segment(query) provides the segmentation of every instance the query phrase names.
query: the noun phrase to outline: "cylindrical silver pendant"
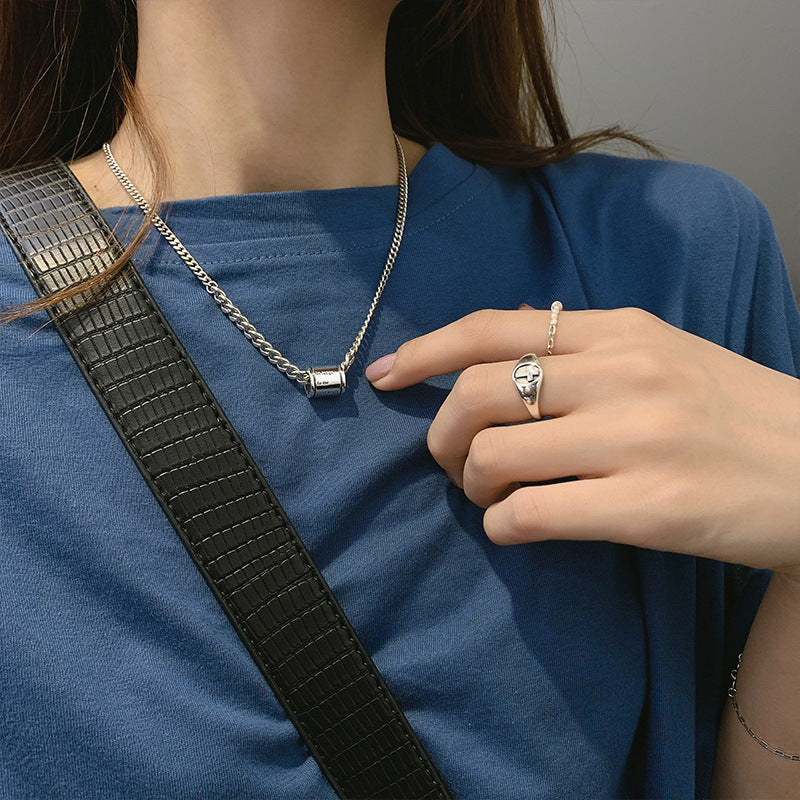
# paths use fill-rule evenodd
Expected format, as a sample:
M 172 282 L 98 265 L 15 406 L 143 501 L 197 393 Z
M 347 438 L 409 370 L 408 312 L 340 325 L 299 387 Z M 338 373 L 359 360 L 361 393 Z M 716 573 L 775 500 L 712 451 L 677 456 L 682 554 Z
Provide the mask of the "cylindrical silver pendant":
M 309 398 L 324 396 L 336 396 L 341 394 L 344 390 L 346 386 L 346 379 L 345 372 L 340 365 L 308 369 L 309 379 L 306 385 L 306 393 Z

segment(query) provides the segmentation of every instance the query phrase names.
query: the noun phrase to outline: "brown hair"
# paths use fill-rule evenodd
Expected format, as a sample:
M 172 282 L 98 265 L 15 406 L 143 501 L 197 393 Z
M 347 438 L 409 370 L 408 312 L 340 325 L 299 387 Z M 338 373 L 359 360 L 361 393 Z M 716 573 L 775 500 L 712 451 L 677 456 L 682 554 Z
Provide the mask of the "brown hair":
M 533 167 L 559 160 L 596 145 L 614 140 L 631 142 L 655 157 L 665 157 L 656 147 L 617 125 L 572 137 L 557 92 L 552 66 L 552 40 L 542 15 L 543 5 L 549 12 L 550 31 L 555 28 L 553 0 L 402 0 L 392 13 L 387 40 L 386 73 L 390 111 L 396 132 L 414 141 L 441 141 L 460 157 L 484 163 L 516 167 Z M 134 86 L 137 45 L 136 9 L 134 0 L 52 0 L 46 4 L 29 0 L 0 0 L 0 170 L 59 156 L 69 162 L 97 150 L 115 134 L 125 114 L 129 113 L 150 152 L 155 186 L 151 206 L 158 210 L 167 165 L 155 134 L 142 111 Z M 98 293 L 124 267 L 150 231 L 148 217 L 120 258 L 98 276 L 0 313 L 3 323 L 80 295 L 83 300 Z

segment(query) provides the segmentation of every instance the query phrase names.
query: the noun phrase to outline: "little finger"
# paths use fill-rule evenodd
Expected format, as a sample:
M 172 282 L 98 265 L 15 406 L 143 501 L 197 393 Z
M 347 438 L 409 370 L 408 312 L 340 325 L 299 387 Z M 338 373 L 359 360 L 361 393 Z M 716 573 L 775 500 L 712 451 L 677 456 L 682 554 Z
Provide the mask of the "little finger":
M 671 549 L 666 542 L 655 542 L 649 534 L 649 527 L 652 523 L 646 500 L 622 475 L 602 478 L 587 479 L 542 486 L 524 486 L 512 492 L 504 499 L 488 507 L 483 518 L 484 529 L 488 537 L 497 544 L 506 545 L 548 540 L 600 540 L 661 549 Z

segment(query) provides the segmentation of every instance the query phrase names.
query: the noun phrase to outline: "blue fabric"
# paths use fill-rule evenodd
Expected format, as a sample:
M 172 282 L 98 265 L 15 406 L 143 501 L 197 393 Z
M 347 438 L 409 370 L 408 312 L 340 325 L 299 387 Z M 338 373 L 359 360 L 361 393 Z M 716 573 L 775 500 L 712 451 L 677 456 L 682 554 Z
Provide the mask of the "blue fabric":
M 639 305 L 669 322 L 794 376 L 800 371 L 800 318 L 769 217 L 756 195 L 732 177 L 704 166 L 585 153 L 542 168 L 521 171 L 473 165 L 437 142 L 410 175 L 410 211 L 405 238 L 383 298 L 348 377 L 348 393 L 337 400 L 314 402 L 266 362 L 227 319 L 166 242 L 153 235 L 135 261 L 140 273 L 275 491 L 435 763 L 459 800 L 707 797 L 718 720 L 730 669 L 757 608 L 768 573 L 737 571 L 722 563 L 604 543 L 554 542 L 499 548 L 482 532 L 482 512 L 451 484 L 426 450 L 426 430 L 456 377 L 447 375 L 396 393 L 380 394 L 362 377 L 365 365 L 409 339 L 481 308 L 547 307 L 557 297 L 567 310 Z M 52 325 L 41 312 L 0 330 L 0 798 L 328 799 L 334 796 L 153 497 Z M 374 293 L 393 231 L 397 187 L 265 193 L 174 202 L 168 221 L 198 260 L 260 331 L 291 360 L 305 367 L 338 362 L 350 346 Z M 0 303 L 5 306 L 36 297 L 6 241 L 0 241 Z M 126 238 L 139 215 L 127 213 L 118 230 Z M 119 223 L 122 209 L 105 209 L 110 224 Z

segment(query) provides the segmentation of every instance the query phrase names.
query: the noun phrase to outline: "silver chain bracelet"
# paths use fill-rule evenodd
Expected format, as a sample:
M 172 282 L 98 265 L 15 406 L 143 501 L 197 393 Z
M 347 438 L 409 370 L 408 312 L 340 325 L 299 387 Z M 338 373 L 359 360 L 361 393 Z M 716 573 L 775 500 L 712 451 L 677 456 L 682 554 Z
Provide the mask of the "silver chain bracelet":
M 772 753 L 783 758 L 800 763 L 800 754 L 791 754 L 773 747 L 757 735 L 744 719 L 739 708 L 736 698 L 736 681 L 742 658 L 741 652 L 738 657 L 737 667 L 731 671 L 732 684 L 728 692 L 729 697 L 731 698 L 734 710 L 739 721 L 745 729 L 749 736 L 755 740 L 760 746 Z

